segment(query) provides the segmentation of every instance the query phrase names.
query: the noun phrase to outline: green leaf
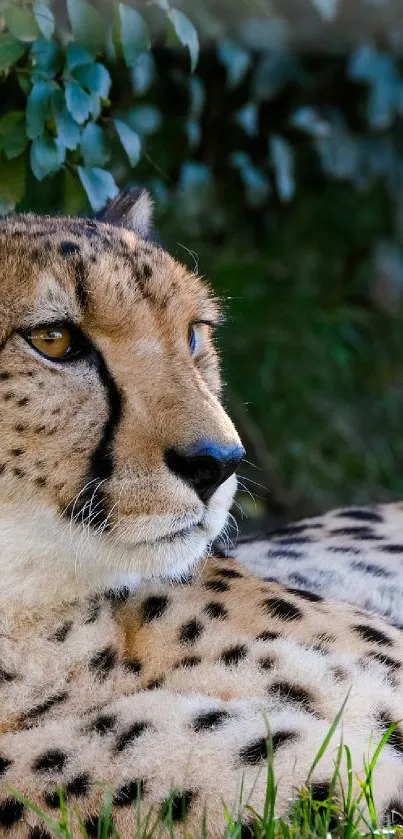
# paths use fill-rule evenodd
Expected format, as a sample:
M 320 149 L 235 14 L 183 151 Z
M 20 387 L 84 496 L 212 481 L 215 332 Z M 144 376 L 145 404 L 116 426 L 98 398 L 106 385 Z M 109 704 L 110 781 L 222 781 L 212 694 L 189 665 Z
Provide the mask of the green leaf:
M 25 53 L 25 47 L 21 44 L 9 33 L 0 33 L 0 72 L 8 71 Z
M 138 134 L 134 131 L 123 121 L 115 119 L 114 124 L 121 143 L 129 159 L 131 166 L 135 167 L 140 159 L 141 151 L 141 142 Z
M 67 0 L 67 6 L 73 34 L 76 41 L 88 49 L 91 53 L 95 54 L 103 52 L 106 40 L 107 28 L 106 15 L 102 16 L 95 7 L 85 0 Z
M 68 69 L 71 70 L 81 65 L 86 65 L 93 62 L 93 57 L 90 52 L 78 44 L 71 43 L 67 45 L 66 54 L 66 64 Z
M 100 115 L 102 109 L 101 106 L 101 102 L 99 96 L 95 94 L 90 94 L 91 103 L 90 112 L 90 116 L 92 117 L 93 121 L 97 121 Z
M 78 172 L 80 179 L 92 208 L 96 212 L 102 209 L 109 199 L 116 197 L 119 191 L 114 180 L 112 174 L 100 168 L 89 168 L 78 166 Z
M 34 42 L 31 48 L 31 52 L 33 68 L 50 77 L 54 76 L 61 70 L 62 59 L 60 47 L 55 42 L 42 39 L 39 39 Z
M 16 204 L 23 198 L 25 189 L 25 181 L 26 171 L 25 156 L 21 156 L 11 161 L 0 160 L 0 181 L 1 185 L 0 200 L 0 213 L 7 213 L 15 209 Z
M 109 160 L 109 151 L 103 130 L 97 125 L 93 123 L 88 123 L 84 129 L 81 136 L 80 148 L 84 161 L 86 167 L 101 167 Z
M 135 9 L 120 2 L 119 8 L 120 26 L 120 38 L 125 61 L 128 67 L 133 66 L 140 54 L 150 47 L 150 38 L 147 26 L 145 22 L 139 13 Z
M 70 113 L 78 124 L 82 124 L 88 117 L 90 113 L 92 104 L 91 98 L 77 82 L 67 82 L 65 88 L 65 92 L 67 107 Z
M 64 146 L 68 149 L 73 150 L 77 147 L 80 137 L 80 128 L 67 110 L 65 98 L 60 88 L 59 88 L 52 93 L 51 102 L 51 106 L 58 137 Z
M 99 63 L 93 63 L 77 67 L 73 70 L 72 74 L 77 81 L 90 93 L 94 93 L 104 99 L 108 97 L 111 85 L 111 77 L 105 66 Z
M 42 81 L 40 80 L 35 82 L 28 97 L 26 113 L 27 125 L 27 137 L 34 139 L 41 135 L 44 128 L 45 122 L 49 115 L 50 111 L 50 96 L 55 87 L 55 83 L 50 81 Z
M 46 39 L 50 39 L 53 37 L 55 30 L 55 22 L 53 14 L 50 8 L 45 3 L 39 2 L 35 2 L 33 6 L 33 11 L 36 23 L 41 33 Z
M 191 71 L 193 72 L 197 66 L 199 55 L 199 41 L 197 32 L 194 26 L 186 15 L 178 9 L 172 8 L 169 13 L 169 17 L 179 40 L 183 46 L 187 47 L 189 51 L 191 63 Z
M 7 28 L 12 35 L 19 40 L 25 42 L 30 42 L 35 40 L 40 34 L 39 29 L 34 17 L 31 9 L 27 7 L 23 8 L 11 5 L 4 12 Z
M 62 144 L 58 143 L 55 139 L 46 134 L 44 134 L 32 142 L 30 156 L 30 162 L 31 168 L 37 180 L 41 180 L 48 175 L 54 174 L 61 168 L 65 155 L 65 150 Z
M 0 148 L 4 153 L 8 160 L 13 159 L 20 156 L 24 150 L 28 142 L 25 129 L 25 113 L 22 111 L 10 111 L 0 119 Z

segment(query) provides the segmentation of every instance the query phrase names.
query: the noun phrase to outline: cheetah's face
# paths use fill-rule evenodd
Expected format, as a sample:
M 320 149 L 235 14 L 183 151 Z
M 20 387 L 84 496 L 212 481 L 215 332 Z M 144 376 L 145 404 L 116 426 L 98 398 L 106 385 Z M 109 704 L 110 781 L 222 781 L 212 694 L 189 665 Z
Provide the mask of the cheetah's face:
M 236 484 L 233 472 L 243 453 L 238 436 L 219 400 L 219 371 L 211 334 L 219 313 L 208 287 L 161 249 L 142 238 L 151 211 L 147 193 L 127 192 L 115 201 L 101 220 L 15 216 L 0 224 L 1 315 L 0 388 L 1 411 L 0 506 L 12 516 L 31 516 L 35 507 L 35 539 L 42 530 L 65 538 L 77 568 L 95 561 L 98 572 L 128 572 L 148 576 L 181 573 L 197 560 L 224 526 Z

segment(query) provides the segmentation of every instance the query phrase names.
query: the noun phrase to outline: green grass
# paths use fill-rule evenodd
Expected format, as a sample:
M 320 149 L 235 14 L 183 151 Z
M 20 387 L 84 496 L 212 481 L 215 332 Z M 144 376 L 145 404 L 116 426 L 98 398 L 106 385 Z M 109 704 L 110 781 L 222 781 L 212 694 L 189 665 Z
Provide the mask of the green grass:
M 248 839 L 343 839 L 367 839 L 378 836 L 388 836 L 403 839 L 403 828 L 399 826 L 381 826 L 375 806 L 373 792 L 373 774 L 381 752 L 398 724 L 391 725 L 373 751 L 372 755 L 364 758 L 364 776 L 357 777 L 359 793 L 354 792 L 354 772 L 349 748 L 341 741 L 335 753 L 333 774 L 326 799 L 313 792 L 312 784 L 315 771 L 329 745 L 342 716 L 347 699 L 331 726 L 313 762 L 304 785 L 292 805 L 287 819 L 276 817 L 276 800 L 277 788 L 273 767 L 271 737 L 267 738 L 268 758 L 266 767 L 262 766 L 262 771 L 266 771 L 266 794 L 262 813 L 257 813 L 247 802 L 243 802 L 242 788 L 236 815 L 223 803 L 226 826 L 222 839 L 245 839 L 245 821 L 249 828 Z M 130 839 L 175 839 L 177 834 L 170 804 L 164 806 L 164 815 L 159 808 L 150 808 L 145 816 L 139 800 L 133 814 L 133 830 Z M 10 793 L 32 810 L 41 818 L 53 836 L 59 839 L 73 839 L 72 825 L 78 826 L 82 839 L 90 839 L 74 807 L 70 808 L 60 791 L 60 807 L 57 819 L 52 818 L 14 789 L 10 788 Z M 129 839 L 117 833 L 113 825 L 112 803 L 113 791 L 105 790 L 103 808 L 98 818 L 97 839 Z M 208 839 L 208 831 L 204 819 L 197 834 L 184 833 L 187 839 Z M 341 766 L 347 770 L 348 785 L 345 789 L 341 783 Z M 180 826 L 186 825 L 186 819 Z

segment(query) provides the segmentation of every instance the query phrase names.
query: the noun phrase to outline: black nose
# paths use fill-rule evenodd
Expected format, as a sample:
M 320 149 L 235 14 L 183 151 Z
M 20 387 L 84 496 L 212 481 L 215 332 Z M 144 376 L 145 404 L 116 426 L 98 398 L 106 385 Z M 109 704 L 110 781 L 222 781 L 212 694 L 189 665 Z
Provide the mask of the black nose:
M 165 461 L 169 469 L 193 488 L 203 502 L 207 503 L 215 491 L 235 470 L 245 454 L 243 447 L 238 445 L 227 447 L 207 440 L 198 442 L 186 451 L 180 451 L 172 448 L 165 451 Z

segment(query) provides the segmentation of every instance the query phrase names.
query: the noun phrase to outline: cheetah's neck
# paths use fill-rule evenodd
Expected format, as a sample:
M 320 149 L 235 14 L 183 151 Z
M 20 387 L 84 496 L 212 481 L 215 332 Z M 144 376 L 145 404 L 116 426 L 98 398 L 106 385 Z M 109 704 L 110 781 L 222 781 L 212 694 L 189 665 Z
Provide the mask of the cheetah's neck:
M 97 591 L 111 587 L 116 588 L 127 584 L 132 590 L 138 586 L 139 578 L 133 574 L 119 573 L 111 574 L 108 568 L 108 554 L 100 552 L 98 544 L 84 533 L 71 533 L 68 524 L 63 522 L 50 510 L 31 505 L 18 506 L 3 503 L 0 507 L 0 599 L 9 611 L 24 604 L 29 607 L 45 608 L 80 598 Z

